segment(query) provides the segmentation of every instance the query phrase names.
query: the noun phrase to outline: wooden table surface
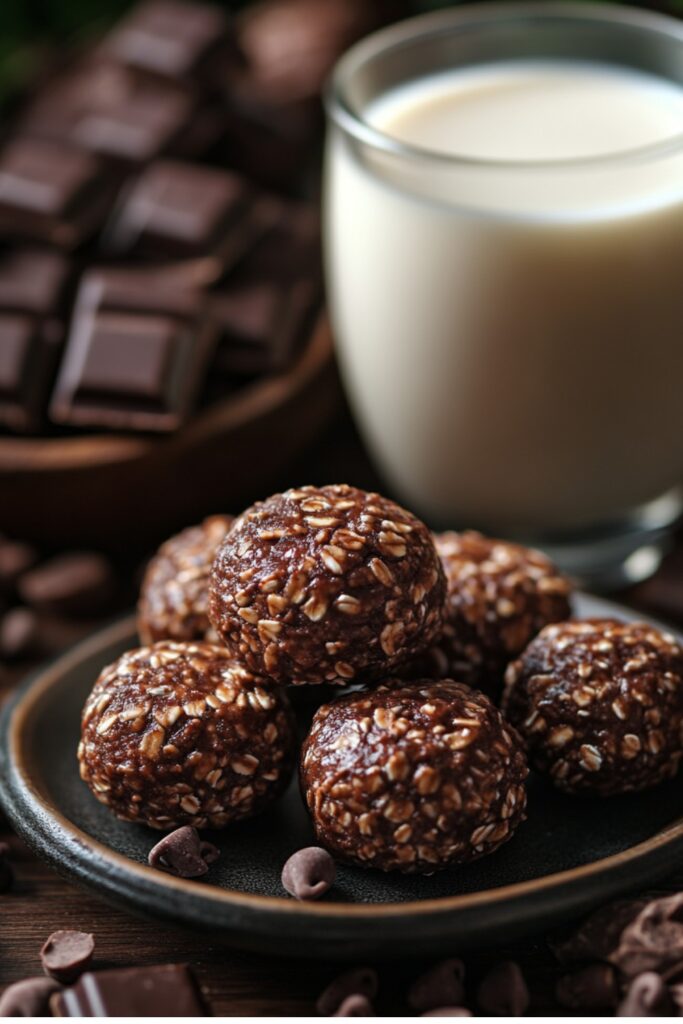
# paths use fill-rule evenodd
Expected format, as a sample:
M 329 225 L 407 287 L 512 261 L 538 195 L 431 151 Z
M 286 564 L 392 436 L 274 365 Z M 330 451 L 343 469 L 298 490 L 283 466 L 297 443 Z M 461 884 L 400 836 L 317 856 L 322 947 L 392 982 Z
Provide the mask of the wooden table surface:
M 214 936 L 141 919 L 108 905 L 103 899 L 62 879 L 40 861 L 0 822 L 0 840 L 9 839 L 14 852 L 15 884 L 11 892 L 0 896 L 0 989 L 16 980 L 40 972 L 38 952 L 45 938 L 57 928 L 75 928 L 96 934 L 98 967 L 185 961 L 193 966 L 208 995 L 215 1015 L 312 1015 L 317 994 L 339 969 L 331 963 L 259 956 L 232 950 Z M 364 486 L 374 483 L 372 471 L 348 425 L 344 422 L 333 429 L 299 465 L 282 468 L 288 483 L 342 479 Z M 513 948 L 499 948 L 464 956 L 471 987 L 484 970 L 499 959 L 514 958 L 520 963 L 532 990 L 532 1014 L 551 1014 L 560 1012 L 552 996 L 558 969 L 543 935 L 517 943 Z M 683 627 L 683 536 L 654 577 L 618 598 Z M 381 950 L 377 950 L 381 984 L 377 1008 L 379 1014 L 406 1012 L 403 997 L 409 981 L 424 965 L 416 948 L 414 960 L 381 964 Z M 21 672 L 17 669 L 4 676 L 4 693 L 9 691 Z M 683 873 L 668 881 L 666 888 L 683 888 Z

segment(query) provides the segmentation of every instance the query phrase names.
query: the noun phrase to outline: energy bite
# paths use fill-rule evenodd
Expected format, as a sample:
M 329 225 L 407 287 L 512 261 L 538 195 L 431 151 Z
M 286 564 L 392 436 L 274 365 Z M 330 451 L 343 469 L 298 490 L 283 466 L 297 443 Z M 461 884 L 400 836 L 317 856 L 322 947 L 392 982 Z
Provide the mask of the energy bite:
M 389 672 L 403 661 L 429 646 L 441 628 L 446 583 L 430 532 L 421 521 L 388 499 L 345 485 L 295 488 L 256 504 L 239 516 L 218 551 L 212 568 L 209 601 L 209 620 L 234 657 L 251 669 L 285 684 L 345 684 L 358 677 Z
M 570 614 L 569 595 L 572 587 L 543 553 L 517 544 L 488 538 L 474 531 L 459 533 L 449 531 L 435 535 L 435 543 L 445 571 L 447 586 L 445 621 L 442 634 L 435 646 L 407 670 L 409 674 L 440 679 L 449 676 L 482 688 L 496 699 L 500 695 L 506 665 L 521 653 L 532 638 L 547 624 L 567 619 Z
M 591 619 L 547 626 L 507 670 L 503 709 L 526 741 L 532 766 L 549 775 L 557 787 L 567 792 L 610 795 L 647 789 L 676 774 L 683 751 L 683 651 L 672 636 L 643 623 L 625 623 L 610 619 Z
M 183 825 L 218 828 L 260 812 L 281 794 L 291 777 L 295 756 L 295 722 L 285 693 L 230 660 L 223 649 L 209 644 L 185 644 L 167 641 L 128 652 L 102 671 L 84 707 L 78 756 L 81 776 L 96 797 L 122 819 L 164 830 Z
M 318 709 L 302 751 L 301 783 L 318 841 L 340 859 L 363 867 L 426 873 L 466 862 L 494 851 L 513 834 L 525 814 L 527 767 L 521 740 L 486 696 L 452 680 L 407 684 L 393 679 L 377 691 L 350 694 Z
M 233 521 L 233 516 L 215 515 L 204 520 L 201 524 L 187 528 L 164 543 L 148 565 L 143 580 L 138 608 L 138 632 L 143 645 L 166 639 L 181 641 L 205 640 L 213 643 L 218 641 L 218 637 L 211 627 L 208 618 L 208 590 L 210 569 L 218 547 L 223 540 Z

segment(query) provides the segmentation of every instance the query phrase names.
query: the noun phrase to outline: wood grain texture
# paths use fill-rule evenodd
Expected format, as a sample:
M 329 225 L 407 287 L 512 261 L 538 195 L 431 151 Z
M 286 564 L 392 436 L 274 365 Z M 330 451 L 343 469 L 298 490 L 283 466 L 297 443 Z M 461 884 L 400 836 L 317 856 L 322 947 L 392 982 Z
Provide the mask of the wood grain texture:
M 264 957 L 235 951 L 210 934 L 197 933 L 134 917 L 107 904 L 98 896 L 75 887 L 44 866 L 0 823 L 0 840 L 10 838 L 14 856 L 16 883 L 11 892 L 0 896 L 0 989 L 15 980 L 40 972 L 38 950 L 49 933 L 58 928 L 76 928 L 96 934 L 96 966 L 111 967 L 148 963 L 186 962 L 192 965 L 205 989 L 216 1016 L 300 1016 L 314 1013 L 315 999 L 326 983 L 340 971 L 337 965 L 288 958 Z M 464 956 L 468 972 L 468 1004 L 473 1007 L 477 981 L 489 966 L 501 959 L 514 958 L 520 963 L 532 991 L 532 1015 L 562 1014 L 554 998 L 554 986 L 561 973 L 547 943 L 548 936 L 543 935 L 506 947 Z M 348 480 L 361 486 L 379 485 L 346 421 L 297 463 L 281 467 L 289 483 L 328 480 Z M 683 537 L 655 577 L 618 598 L 683 626 Z M 404 997 L 412 979 L 426 966 L 418 948 L 411 960 L 381 964 L 382 950 L 376 950 L 381 984 L 376 1007 L 380 1015 L 408 1013 Z M 0 695 L 9 691 L 26 669 L 18 667 L 0 677 Z M 683 864 L 681 872 L 666 883 L 667 892 L 683 888 Z

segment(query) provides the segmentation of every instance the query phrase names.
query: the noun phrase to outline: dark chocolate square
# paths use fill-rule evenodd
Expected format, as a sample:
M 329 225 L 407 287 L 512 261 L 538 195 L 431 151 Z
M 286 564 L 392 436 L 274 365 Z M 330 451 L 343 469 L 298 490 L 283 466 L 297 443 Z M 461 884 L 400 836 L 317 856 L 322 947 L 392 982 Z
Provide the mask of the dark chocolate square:
M 0 312 L 0 423 L 16 431 L 24 432 L 37 430 L 41 425 L 47 393 L 54 373 L 62 336 L 61 325 L 54 321 L 42 319 L 28 313 Z
M 44 315 L 56 312 L 70 269 L 69 261 L 60 253 L 55 251 L 29 248 L 8 249 L 0 254 L 0 310 L 24 311 Z
M 53 1015 L 59 1017 L 194 1017 L 208 1014 L 198 986 L 190 969 L 185 965 L 160 965 L 91 972 L 84 973 L 75 984 L 54 995 L 49 1003 Z
M 167 317 L 113 312 L 99 312 L 92 321 L 92 332 L 82 365 L 79 386 L 74 396 L 101 396 L 114 400 L 120 399 L 128 403 L 139 399 L 163 410 L 171 405 L 167 390 L 176 347 L 185 328 L 180 322 Z
M 106 52 L 125 63 L 161 75 L 180 78 L 192 73 L 207 53 L 222 43 L 229 43 L 231 39 L 230 24 L 225 12 L 212 4 L 190 3 L 179 0 L 148 0 L 140 4 L 111 31 L 104 44 Z

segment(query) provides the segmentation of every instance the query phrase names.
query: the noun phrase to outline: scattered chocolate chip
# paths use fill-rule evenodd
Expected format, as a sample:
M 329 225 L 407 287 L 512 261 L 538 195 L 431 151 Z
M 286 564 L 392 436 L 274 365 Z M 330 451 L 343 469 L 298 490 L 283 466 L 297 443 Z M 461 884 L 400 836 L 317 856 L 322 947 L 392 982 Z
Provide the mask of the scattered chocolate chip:
M 683 984 L 676 984 L 669 986 L 669 992 L 676 1008 L 678 1009 L 678 1016 L 683 1015 L 680 1011 L 683 1011 Z
M 0 543 L 0 589 L 11 589 L 22 574 L 33 567 L 38 559 L 37 551 L 30 545 L 24 543 L 11 541 L 2 539 Z
M 22 607 L 16 607 L 7 612 L 0 622 L 0 656 L 10 660 L 17 660 L 30 657 L 39 650 L 39 637 L 40 633 L 37 615 L 30 609 Z
M 4 842 L 0 842 L 0 893 L 7 892 L 12 887 L 14 879 L 14 875 L 10 860 L 10 848 L 8 844 Z
M 609 964 L 593 964 L 560 978 L 556 990 L 557 999 L 561 1006 L 579 1010 L 596 1010 L 610 1008 L 617 1005 L 619 992 L 615 971 Z
M 67 984 L 76 980 L 89 966 L 94 952 L 95 944 L 93 935 L 79 931 L 65 930 L 58 930 L 51 934 L 42 947 L 40 953 L 40 957 L 45 973 L 57 981 Z
M 19 593 L 24 602 L 34 608 L 66 615 L 95 615 L 105 607 L 112 594 L 114 587 L 113 573 L 109 562 L 99 554 L 87 552 L 74 552 L 58 556 L 26 573 L 19 581 Z
M 607 959 L 616 948 L 624 928 L 634 920 L 647 904 L 645 899 L 629 899 L 615 901 L 599 909 L 585 919 L 579 927 L 566 937 L 550 944 L 558 961 L 566 964 L 594 959 L 599 960 Z
M 160 840 L 149 853 L 148 860 L 150 866 L 182 878 L 192 878 L 204 875 L 208 870 L 209 865 L 219 858 L 221 852 L 211 843 L 201 840 L 196 829 L 191 826 L 182 826 Z
M 620 1016 L 640 1017 L 645 1016 L 667 1016 L 672 1014 L 674 1004 L 666 985 L 660 976 L 653 972 L 645 972 L 636 977 L 632 982 L 623 1001 L 619 1006 L 615 1015 Z
M 359 993 L 348 995 L 334 1013 L 333 1016 L 346 1017 L 360 1017 L 375 1016 L 374 1010 L 370 1002 L 367 997 Z
M 453 1006 L 447 1006 L 443 1007 L 439 1007 L 423 1012 L 420 1016 L 427 1017 L 463 1017 L 472 1016 L 472 1012 L 463 1007 Z
M 378 990 L 378 977 L 376 971 L 369 967 L 361 967 L 350 970 L 339 975 L 325 988 L 316 1001 L 316 1011 L 323 1016 L 329 1016 L 334 1015 L 348 997 L 356 995 L 364 996 L 368 1000 L 374 999 Z
M 608 958 L 622 974 L 631 977 L 650 971 L 661 973 L 683 960 L 683 892 L 673 895 L 653 900 L 645 905 L 638 915 L 624 928 L 618 945 Z
M 439 963 L 418 978 L 411 987 L 408 994 L 408 1000 L 410 1007 L 418 1011 L 427 1011 L 432 1010 L 436 1007 L 457 1006 L 462 1000 L 464 996 L 464 965 L 460 959 L 452 958 Z
M 501 963 L 488 972 L 480 984 L 477 993 L 478 1003 L 485 1012 L 492 1015 L 507 1016 L 522 1016 L 529 1007 L 529 995 L 526 983 L 518 965 L 512 961 L 506 961 Z
M 0 997 L 0 1017 L 35 1017 L 50 1016 L 49 1009 L 49 1002 L 50 996 L 59 991 L 61 986 L 53 978 L 39 977 L 24 979 L 9 986 Z
M 336 865 L 330 854 L 325 850 L 319 847 L 307 847 L 296 852 L 288 859 L 283 868 L 282 875 L 282 885 L 289 894 L 300 900 L 312 900 L 317 899 L 326 893 L 334 884 L 336 877 Z

